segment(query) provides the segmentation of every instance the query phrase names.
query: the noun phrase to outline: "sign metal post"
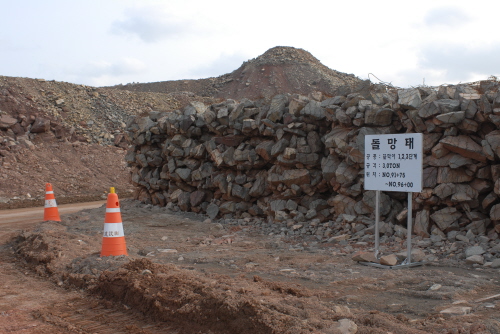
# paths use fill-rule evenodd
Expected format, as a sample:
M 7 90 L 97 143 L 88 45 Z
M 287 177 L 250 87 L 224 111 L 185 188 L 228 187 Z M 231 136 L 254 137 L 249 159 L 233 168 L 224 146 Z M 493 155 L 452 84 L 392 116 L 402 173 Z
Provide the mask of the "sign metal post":
M 422 192 L 423 156 L 423 135 L 420 133 L 407 133 L 403 134 L 365 135 L 365 190 L 375 190 L 376 197 L 375 200 L 375 258 L 380 259 L 380 243 L 379 234 L 380 212 L 380 191 L 395 191 L 408 193 L 407 238 L 407 257 L 401 265 L 389 266 L 368 262 L 360 262 L 361 264 L 384 268 L 394 269 L 417 266 L 422 264 L 422 262 L 411 263 L 411 256 L 412 247 L 411 243 L 412 223 L 412 192 Z

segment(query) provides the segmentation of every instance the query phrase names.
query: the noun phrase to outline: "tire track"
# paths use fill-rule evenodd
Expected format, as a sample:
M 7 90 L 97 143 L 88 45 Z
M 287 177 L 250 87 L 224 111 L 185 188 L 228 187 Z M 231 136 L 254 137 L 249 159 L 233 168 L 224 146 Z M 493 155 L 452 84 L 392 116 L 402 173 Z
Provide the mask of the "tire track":
M 61 327 L 73 333 L 92 334 L 96 333 L 103 334 L 178 334 L 179 332 L 163 322 L 156 322 L 141 314 L 131 309 L 122 309 L 117 305 L 112 305 L 108 302 L 82 298 L 77 300 L 65 301 L 37 311 L 34 315 L 38 319 L 56 326 Z

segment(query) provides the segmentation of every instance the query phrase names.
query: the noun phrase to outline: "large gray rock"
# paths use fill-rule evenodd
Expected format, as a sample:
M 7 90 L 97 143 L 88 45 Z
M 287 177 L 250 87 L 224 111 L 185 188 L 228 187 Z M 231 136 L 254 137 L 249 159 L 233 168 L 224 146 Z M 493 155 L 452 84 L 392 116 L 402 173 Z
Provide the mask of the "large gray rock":
M 219 212 L 219 207 L 214 203 L 210 203 L 207 207 L 206 212 L 207 214 L 211 219 L 215 219 L 217 216 Z
M 421 107 L 418 111 L 418 115 L 422 118 L 429 118 L 439 114 L 441 111 L 438 103 L 434 102 L 430 102 L 423 105 Z
M 392 122 L 392 117 L 394 113 L 395 112 L 391 109 L 387 108 L 379 108 L 381 109 L 373 110 L 367 110 L 365 113 L 364 123 L 367 125 L 383 126 L 387 126 L 391 124 Z
M 266 171 L 262 171 L 257 174 L 256 179 L 251 188 L 249 191 L 249 195 L 257 198 L 262 196 L 266 193 L 268 185 L 267 182 L 267 173 Z
M 223 203 L 219 206 L 219 212 L 223 214 L 234 214 L 232 213 L 236 212 L 236 203 L 232 201 L 228 201 Z
M 413 232 L 417 235 L 426 238 L 430 237 L 429 231 L 430 221 L 430 211 L 425 209 L 418 212 L 417 213 L 415 219 L 414 229 Z
M 188 168 L 177 168 L 175 171 L 180 178 L 185 181 L 190 181 L 191 179 L 191 175 L 192 171 Z
M 482 146 L 478 144 L 474 141 L 468 136 L 450 136 L 443 138 L 440 142 L 443 146 L 450 151 L 457 153 L 467 158 L 475 159 L 479 161 L 486 161 L 486 156 L 484 155 Z M 499 133 L 499 144 L 500 142 L 500 131 Z
M 310 117 L 315 120 L 322 120 L 326 117 L 324 108 L 321 107 L 321 103 L 317 101 L 312 100 L 303 108 L 301 109 L 299 115 L 304 116 Z
M 272 156 L 271 154 L 272 150 L 272 148 L 275 144 L 275 142 L 270 140 L 265 140 L 258 144 L 255 149 L 256 153 L 260 156 L 265 160 L 267 161 L 271 160 Z
M 323 150 L 323 146 L 320 135 L 315 131 L 310 131 L 307 135 L 307 143 L 312 153 L 317 153 Z
M 328 155 L 327 157 L 322 159 L 321 163 L 321 167 L 323 175 L 323 178 L 329 183 L 331 179 L 335 177 L 335 173 L 340 163 L 340 161 L 337 156 L 333 155 Z
M 179 195 L 178 200 L 177 204 L 182 211 L 187 211 L 189 210 L 191 206 L 190 199 L 190 193 L 188 192 L 183 192 Z
M 296 185 L 300 185 L 309 184 L 310 182 L 310 175 L 308 170 L 306 169 L 292 169 L 290 170 L 286 170 L 283 172 L 281 182 L 282 182 L 288 186 L 290 186 L 294 184 Z
M 232 196 L 239 198 L 244 201 L 249 201 L 250 199 L 249 191 L 248 189 L 237 184 L 234 184 L 232 187 L 231 192 Z
M 415 88 L 411 88 L 413 89 L 407 89 L 399 90 L 398 93 L 398 98 L 399 96 L 398 102 L 401 106 L 407 109 L 417 109 L 421 106 L 422 102 L 421 95 L 419 90 Z
M 271 147 L 271 156 L 275 157 L 277 156 L 281 153 L 288 147 L 290 143 L 289 142 L 286 138 L 282 138 Z
M 206 193 L 203 191 L 198 190 L 193 192 L 190 195 L 190 201 L 191 205 L 195 207 L 198 206 L 202 203 L 206 196 Z
M 352 183 L 353 183 L 356 178 L 358 174 L 358 170 L 353 166 L 350 165 L 346 162 L 344 161 L 339 164 L 335 173 L 336 180 L 341 184 L 345 186 L 347 186 Z
M 328 200 L 328 204 L 334 208 L 337 215 L 345 214 L 352 215 L 356 215 L 355 209 L 354 209 L 356 202 L 355 200 L 347 196 L 340 194 L 338 194 Z
M 380 195 L 380 205 L 379 207 L 381 216 L 382 215 L 386 215 L 390 212 L 391 208 L 391 200 L 389 196 L 383 192 L 381 192 Z M 375 212 L 376 206 L 376 191 L 370 190 L 369 191 L 365 191 L 363 194 L 363 202 Z
M 288 103 L 288 97 L 285 95 L 276 95 L 276 96 L 272 98 L 269 111 L 268 110 L 267 118 L 273 122 L 276 122 L 282 119 L 286 106 Z
M 299 113 L 305 106 L 309 101 L 310 100 L 306 97 L 302 96 L 298 96 L 291 99 L 289 103 L 289 113 L 294 116 L 299 116 Z
M 283 211 L 286 207 L 287 202 L 284 200 L 275 200 L 270 202 L 270 208 L 271 212 Z
M 465 258 L 467 259 L 465 260 L 467 264 L 476 264 L 483 265 L 484 263 L 484 257 L 480 255 L 473 255 Z
M 445 123 L 453 124 L 457 124 L 461 122 L 465 119 L 465 111 L 457 111 L 455 112 L 450 112 L 443 114 L 437 115 L 436 118 L 437 119 L 442 122 Z
M 157 125 L 157 122 L 155 122 L 149 117 L 141 117 L 136 122 L 139 127 L 138 130 L 138 132 L 143 133 L 150 130 L 153 126 Z
M 496 157 L 500 157 L 500 130 L 496 130 L 489 133 L 485 136 L 485 139 L 491 149 L 494 153 Z
M 493 206 L 490 211 L 490 219 L 495 221 L 499 221 L 500 219 L 500 204 L 497 204 Z
M 458 168 L 454 169 L 447 167 L 439 167 L 438 170 L 437 183 L 458 183 L 469 182 L 473 180 L 474 176 L 468 173 L 466 169 Z
M 459 100 L 449 99 L 441 99 L 436 101 L 436 102 L 439 106 L 441 113 L 444 114 L 456 111 L 458 111 L 460 107 L 460 102 Z
M 430 217 L 435 223 L 442 231 L 446 230 L 451 224 L 459 219 L 462 215 L 462 213 L 458 212 L 456 208 L 454 207 L 448 207 L 437 211 L 430 215 Z

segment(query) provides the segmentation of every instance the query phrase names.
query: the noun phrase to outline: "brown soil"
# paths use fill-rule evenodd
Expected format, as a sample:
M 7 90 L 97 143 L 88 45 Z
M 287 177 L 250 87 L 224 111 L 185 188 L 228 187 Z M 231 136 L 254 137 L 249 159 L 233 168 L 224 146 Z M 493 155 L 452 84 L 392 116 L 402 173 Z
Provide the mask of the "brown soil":
M 381 269 L 357 264 L 350 259 L 354 250 L 366 250 L 374 245 L 352 244 L 320 244 L 260 234 L 258 228 L 249 221 L 213 222 L 192 213 L 177 213 L 128 199 L 121 201 L 122 216 L 129 256 L 100 257 L 104 206 L 62 216 L 63 222 L 46 222 L 19 234 L 2 235 L 2 274 L 0 331 L 23 333 L 337 333 L 338 322 L 349 320 L 357 326 L 357 333 L 500 333 L 499 298 L 481 299 L 499 294 L 498 270 L 451 267 L 446 261 L 431 263 L 418 267 L 395 270 Z M 453 306 L 470 307 L 470 314 L 450 317 L 439 312 Z
M 0 189 L 0 197 L 10 201 L 0 204 L 0 209 L 36 206 L 43 206 L 45 197 L 45 183 L 52 183 L 58 204 L 97 200 L 104 199 L 110 187 L 115 187 L 120 196 L 129 198 L 133 190 L 129 182 L 129 170 L 123 158 L 126 151 L 122 148 L 110 146 L 105 147 L 94 144 L 59 142 L 46 143 L 39 142 L 35 149 L 21 148 L 14 154 L 10 154 L 4 161 L 0 175 L 0 181 L 3 185 Z

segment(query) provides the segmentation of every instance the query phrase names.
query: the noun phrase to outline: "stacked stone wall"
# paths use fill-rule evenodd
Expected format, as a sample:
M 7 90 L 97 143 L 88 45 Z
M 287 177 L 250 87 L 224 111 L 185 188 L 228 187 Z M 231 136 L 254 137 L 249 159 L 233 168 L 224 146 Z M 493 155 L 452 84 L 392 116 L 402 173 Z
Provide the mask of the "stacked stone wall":
M 320 225 L 339 217 L 353 225 L 370 226 L 374 218 L 375 199 L 374 191 L 365 191 L 363 186 L 364 150 L 364 136 L 369 134 L 424 133 L 423 192 L 413 194 L 414 232 L 422 237 L 459 231 L 468 231 L 497 240 L 500 230 L 500 129 L 500 95 L 497 81 L 485 81 L 474 84 L 404 89 L 396 89 L 385 86 L 372 86 L 370 90 L 322 99 L 320 94 L 307 97 L 283 94 L 275 96 L 269 104 L 244 99 L 240 101 L 229 100 L 208 106 L 197 102 L 183 109 L 168 113 L 152 112 L 146 117 L 137 118 L 128 125 L 128 135 L 133 145 L 126 158 L 133 171 L 130 179 L 137 187 L 135 198 L 157 205 L 177 207 L 181 210 L 207 214 L 211 217 L 238 218 L 264 217 L 271 222 L 286 222 L 290 228 L 297 229 Z M 384 192 L 381 197 L 381 213 L 388 234 L 406 223 L 406 193 Z

